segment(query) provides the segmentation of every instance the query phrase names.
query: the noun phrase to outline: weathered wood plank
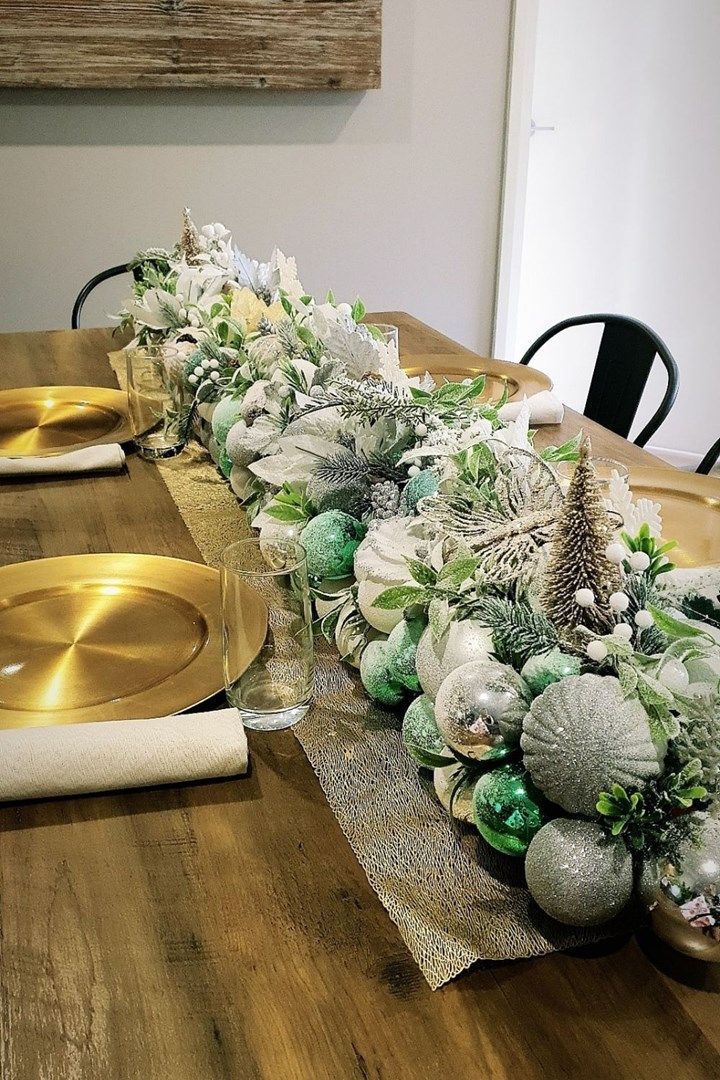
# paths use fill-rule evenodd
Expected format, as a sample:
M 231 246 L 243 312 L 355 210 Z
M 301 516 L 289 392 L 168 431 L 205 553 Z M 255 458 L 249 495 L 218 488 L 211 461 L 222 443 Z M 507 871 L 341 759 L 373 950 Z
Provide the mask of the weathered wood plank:
M 103 4 L 85 0 L 41 0 L 30 4 L 16 0 L 0 0 L 0 87 L 91 88 L 216 87 L 266 89 L 368 89 L 380 86 L 382 0 L 104 0 Z

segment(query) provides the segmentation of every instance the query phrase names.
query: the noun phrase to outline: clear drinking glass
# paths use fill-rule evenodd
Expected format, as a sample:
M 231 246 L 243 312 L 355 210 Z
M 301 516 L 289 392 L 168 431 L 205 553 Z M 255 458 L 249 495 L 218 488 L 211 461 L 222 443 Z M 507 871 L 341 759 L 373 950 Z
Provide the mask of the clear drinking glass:
M 387 345 L 394 346 L 399 356 L 399 331 L 398 327 L 391 324 L 376 323 L 372 325 L 379 331 Z
M 226 694 L 230 703 L 241 711 L 245 726 L 259 730 L 278 730 L 295 725 L 305 713 L 312 697 L 314 673 L 312 617 L 305 551 L 296 541 L 287 539 L 269 540 L 248 539 L 229 545 L 221 555 L 221 573 L 223 620 L 223 656 Z
M 187 441 L 185 423 L 192 396 L 184 377 L 184 363 L 177 348 L 172 346 L 159 345 L 127 349 L 127 386 L 129 410 L 135 442 L 142 456 L 155 459 L 171 457 L 181 452 Z
M 610 458 L 597 457 L 590 460 L 594 469 L 602 494 L 607 495 L 609 491 L 609 485 L 615 473 L 625 480 L 629 475 L 628 468 L 622 463 Z M 573 461 L 558 462 L 555 468 L 562 490 L 566 492 L 577 466 L 577 462 Z

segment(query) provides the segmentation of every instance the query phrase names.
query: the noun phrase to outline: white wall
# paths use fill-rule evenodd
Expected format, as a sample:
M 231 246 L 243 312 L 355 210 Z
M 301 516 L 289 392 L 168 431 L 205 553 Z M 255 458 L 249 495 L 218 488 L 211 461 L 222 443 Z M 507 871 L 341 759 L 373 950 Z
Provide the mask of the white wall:
M 720 365 L 717 359 L 717 292 L 720 279 L 720 207 L 717 178 L 720 173 L 720 79 L 716 55 L 720 32 L 720 4 L 715 0 L 632 0 L 540 0 L 533 105 L 535 122 L 557 124 L 556 133 L 539 133 L 531 138 L 527 207 L 519 305 L 518 354 L 551 323 L 573 314 L 614 310 L 648 322 L 666 341 L 681 370 L 680 395 L 670 418 L 654 437 L 656 446 L 699 455 L 720 435 Z M 598 333 L 584 328 L 552 346 L 533 362 L 549 372 L 566 402 L 583 407 Z M 652 378 L 635 431 L 660 400 L 663 383 L 658 374 Z
M 141 246 L 175 242 L 182 205 L 189 205 L 198 221 L 223 220 L 254 257 L 267 257 L 274 243 L 297 257 L 306 289 L 352 298 L 358 292 L 370 308 L 404 308 L 466 344 L 488 350 L 491 330 L 500 187 L 510 0 L 384 0 L 383 89 L 362 94 L 293 94 L 165 92 L 0 92 L 0 189 L 4 206 L 0 236 L 0 330 L 69 326 L 70 308 L 80 285 L 99 269 L 125 260 Z M 85 325 L 103 324 L 124 291 L 116 283 L 86 307 Z

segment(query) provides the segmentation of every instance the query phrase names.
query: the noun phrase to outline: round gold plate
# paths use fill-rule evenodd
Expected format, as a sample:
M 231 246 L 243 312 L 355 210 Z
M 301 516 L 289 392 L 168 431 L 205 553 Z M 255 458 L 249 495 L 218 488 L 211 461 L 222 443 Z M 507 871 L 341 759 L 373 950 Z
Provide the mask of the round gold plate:
M 69 451 L 83 446 L 122 442 L 130 439 L 132 434 L 125 392 L 110 388 L 87 386 L 43 386 L 0 391 L 0 454 L 7 456 L 39 456 Z
M 464 362 L 463 357 L 454 354 L 414 355 L 401 361 L 404 371 L 410 376 L 421 376 L 428 372 L 438 380 L 456 382 L 468 378 L 475 378 L 482 374 L 486 376 L 485 390 L 478 400 L 485 402 L 494 402 L 500 399 L 507 383 L 510 401 L 517 396 L 530 396 L 540 391 L 552 389 L 552 382 L 547 375 L 537 369 L 501 360 L 479 358 L 475 360 L 468 357 L 469 362 Z
M 201 702 L 223 688 L 219 573 L 203 564 L 152 555 L 115 553 L 65 556 L 0 567 L 0 729 L 169 715 Z M 264 636 L 264 626 L 258 626 L 259 644 Z
M 635 499 L 647 498 L 662 505 L 663 539 L 678 541 L 678 547 L 669 553 L 670 559 L 680 567 L 693 567 L 720 564 L 720 478 L 690 473 L 671 468 L 655 467 L 630 467 L 630 485 Z

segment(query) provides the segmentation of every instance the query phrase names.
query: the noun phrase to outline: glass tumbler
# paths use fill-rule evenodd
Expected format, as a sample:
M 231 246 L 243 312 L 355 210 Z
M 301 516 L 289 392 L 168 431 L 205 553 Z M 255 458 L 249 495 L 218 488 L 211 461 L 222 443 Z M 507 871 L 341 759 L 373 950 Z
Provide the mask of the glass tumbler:
M 184 364 L 178 349 L 172 346 L 158 345 L 127 349 L 127 381 L 128 403 L 134 440 L 142 456 L 153 459 L 172 457 L 182 451 L 187 441 L 186 421 L 193 396 L 185 381 Z
M 399 356 L 399 330 L 397 326 L 390 324 L 377 323 L 373 325 L 387 345 L 393 347 Z
M 221 555 L 221 571 L 223 626 L 223 659 L 226 694 L 230 703 L 240 710 L 245 726 L 256 730 L 278 730 L 295 725 L 305 713 L 312 697 L 314 673 L 312 615 L 305 551 L 298 542 L 288 539 L 267 540 L 248 539 L 229 545 Z

